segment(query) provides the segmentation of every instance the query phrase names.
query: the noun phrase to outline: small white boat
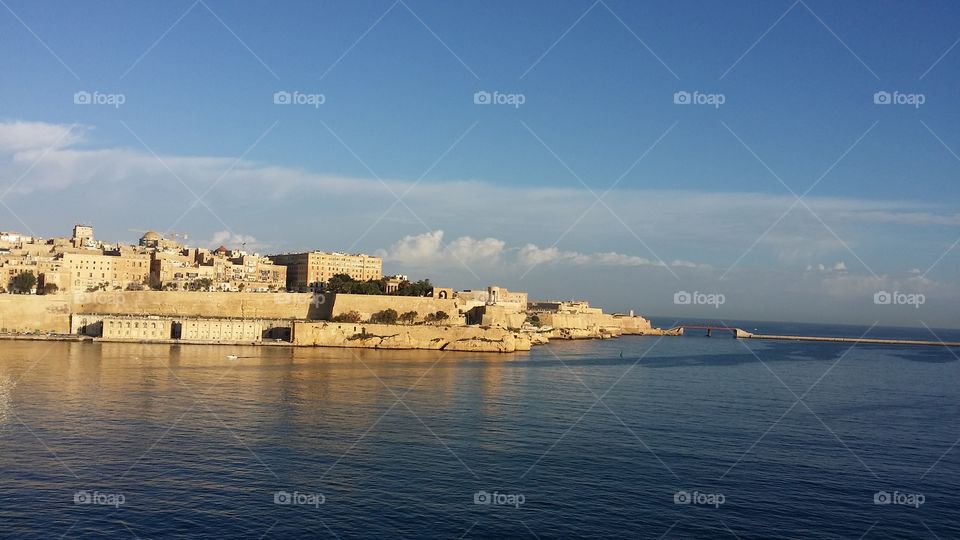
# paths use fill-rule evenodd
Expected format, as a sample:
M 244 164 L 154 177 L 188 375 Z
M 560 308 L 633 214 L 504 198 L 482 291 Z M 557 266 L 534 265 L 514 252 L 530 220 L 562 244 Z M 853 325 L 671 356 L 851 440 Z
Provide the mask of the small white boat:
M 226 356 L 227 359 L 234 360 L 238 358 L 238 356 L 236 355 L 231 354 Z

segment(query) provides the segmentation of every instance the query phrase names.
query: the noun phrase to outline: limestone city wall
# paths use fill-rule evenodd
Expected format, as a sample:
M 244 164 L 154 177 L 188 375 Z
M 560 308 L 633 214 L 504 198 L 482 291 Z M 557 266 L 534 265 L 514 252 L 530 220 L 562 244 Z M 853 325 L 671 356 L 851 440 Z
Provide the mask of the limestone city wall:
M 481 325 L 488 326 L 497 326 L 507 328 L 522 328 L 527 316 L 526 312 L 518 312 L 515 308 L 502 306 L 491 305 L 483 306 Z
M 30 295 L 0 294 L 0 329 L 9 332 L 28 332 L 35 331 L 59 333 L 68 333 L 70 329 L 70 304 L 67 295 Z
M 320 310 L 320 300 L 309 293 L 202 292 L 176 291 L 103 291 L 88 293 L 75 293 L 62 296 L 69 298 L 74 314 L 103 314 L 146 315 L 189 317 L 272 319 L 315 318 Z
M 326 296 L 325 303 L 321 305 L 316 318 L 329 320 L 333 317 L 353 311 L 357 311 L 361 316 L 363 320 L 369 320 L 370 316 L 374 313 L 388 309 L 394 309 L 400 314 L 409 311 L 414 311 L 418 313 L 417 320 L 422 322 L 427 314 L 443 311 L 449 315 L 448 323 L 462 325 L 466 323 L 459 313 L 456 302 L 452 299 L 438 299 L 430 297 L 422 297 L 379 295 L 335 294 Z
M 416 326 L 357 323 L 342 323 L 303 321 L 294 321 L 293 344 L 300 346 L 317 346 L 389 349 L 424 349 L 473 352 L 510 352 L 531 350 L 531 341 L 529 336 L 499 328 L 483 328 L 475 326 L 421 325 Z

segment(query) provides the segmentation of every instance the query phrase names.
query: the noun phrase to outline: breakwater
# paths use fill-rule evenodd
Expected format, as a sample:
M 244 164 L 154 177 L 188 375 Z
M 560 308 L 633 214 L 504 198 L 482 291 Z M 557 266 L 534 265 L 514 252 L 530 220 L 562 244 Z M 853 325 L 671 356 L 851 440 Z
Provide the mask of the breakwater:
M 674 335 L 685 335 L 687 330 L 702 330 L 708 338 L 718 333 L 729 333 L 733 338 L 742 339 L 796 341 L 865 344 L 933 346 L 942 347 L 960 347 L 960 342 L 947 342 L 939 340 L 891 339 L 884 338 L 815 336 L 771 334 L 756 334 L 734 327 L 697 324 L 695 325 L 677 325 L 667 331 Z
M 782 340 L 793 341 L 806 341 L 873 344 L 896 345 L 942 346 L 943 347 L 960 347 L 960 342 L 947 342 L 941 341 L 919 340 L 886 339 L 876 338 L 859 338 L 837 337 L 779 335 L 757 334 L 750 334 L 747 336 L 739 336 L 749 339 Z

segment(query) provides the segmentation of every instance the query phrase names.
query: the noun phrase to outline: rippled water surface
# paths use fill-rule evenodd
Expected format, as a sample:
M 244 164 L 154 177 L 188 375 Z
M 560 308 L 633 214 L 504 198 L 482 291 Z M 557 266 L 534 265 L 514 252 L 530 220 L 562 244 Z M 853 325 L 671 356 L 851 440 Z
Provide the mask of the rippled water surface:
M 679 538 L 960 538 L 960 361 L 947 349 L 811 343 L 748 342 L 691 336 L 682 338 L 631 337 L 602 341 L 558 342 L 517 355 L 74 343 L 0 341 L 0 537 L 391 538 L 557 538 L 580 537 Z M 930 339 L 930 333 L 888 329 L 887 336 Z M 863 329 L 817 328 L 818 333 L 861 335 Z M 945 341 L 960 337 L 937 331 Z

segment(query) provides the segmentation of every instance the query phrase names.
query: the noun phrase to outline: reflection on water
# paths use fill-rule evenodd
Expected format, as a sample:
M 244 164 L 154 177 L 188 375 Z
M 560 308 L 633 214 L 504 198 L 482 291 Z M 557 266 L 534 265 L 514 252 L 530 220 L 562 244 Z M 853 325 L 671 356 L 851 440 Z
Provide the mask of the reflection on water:
M 9 375 L 0 375 L 0 424 L 5 425 L 9 422 L 10 404 L 12 390 L 15 385 L 14 379 Z
M 627 338 L 616 340 L 557 343 L 513 355 L 403 351 L 0 341 L 0 535 L 18 537 L 262 537 L 336 536 L 341 538 L 525 536 L 532 530 L 539 538 L 586 537 L 713 537 L 725 530 L 718 517 L 741 538 L 799 537 L 814 538 L 859 537 L 875 522 L 876 537 L 916 536 L 916 512 L 875 506 L 870 495 L 881 488 L 922 491 L 929 501 L 920 509 L 926 523 L 943 538 L 960 536 L 952 478 L 960 475 L 960 456 L 945 452 L 956 439 L 959 364 L 944 350 L 856 348 L 830 344 L 750 343 L 750 350 L 735 340 Z M 676 490 L 696 488 L 724 493 L 728 504 L 706 512 L 673 504 Z M 503 508 L 474 504 L 474 494 L 482 490 L 525 495 L 522 506 Z M 323 494 L 324 502 L 315 506 L 275 504 L 276 493 Z M 815 384 L 804 400 L 816 417 L 793 402 Z

